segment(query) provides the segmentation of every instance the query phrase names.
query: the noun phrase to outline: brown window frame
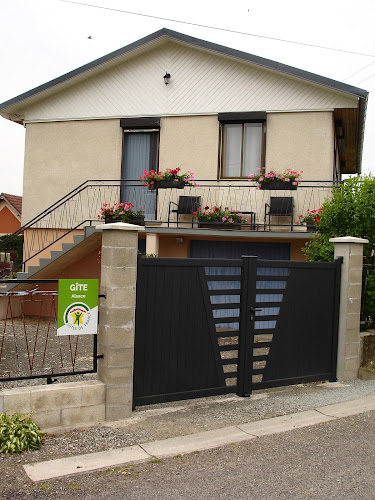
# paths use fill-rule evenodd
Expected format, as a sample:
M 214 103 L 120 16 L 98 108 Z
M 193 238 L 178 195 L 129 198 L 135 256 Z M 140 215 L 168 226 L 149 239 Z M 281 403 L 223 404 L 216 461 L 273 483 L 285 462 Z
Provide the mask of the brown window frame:
M 243 113 L 220 113 L 218 117 L 220 124 L 220 153 L 219 158 L 220 162 L 219 171 L 219 179 L 246 179 L 248 175 L 242 175 L 243 167 L 243 158 L 244 150 L 243 152 L 244 132 L 245 124 L 254 123 L 262 124 L 261 164 L 260 168 L 264 170 L 265 166 L 265 156 L 266 134 L 266 112 L 245 112 Z M 225 134 L 225 126 L 229 124 L 242 125 L 241 148 L 241 157 L 240 176 L 225 176 L 225 155 L 226 151 Z

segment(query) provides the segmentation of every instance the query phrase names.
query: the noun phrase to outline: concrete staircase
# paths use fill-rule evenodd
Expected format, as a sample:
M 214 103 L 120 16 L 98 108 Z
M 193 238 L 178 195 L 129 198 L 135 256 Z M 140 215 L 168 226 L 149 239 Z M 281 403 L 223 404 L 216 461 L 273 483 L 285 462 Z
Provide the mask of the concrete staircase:
M 18 272 L 15 279 L 19 280 L 23 280 L 30 279 L 48 266 L 62 257 L 79 245 L 83 242 L 95 232 L 95 227 L 89 226 L 84 229 L 84 234 L 80 235 L 74 235 L 72 241 L 68 243 L 61 243 L 61 250 L 52 250 L 50 253 L 48 258 L 40 258 L 38 265 L 29 266 L 27 269 L 27 272 Z M 17 283 L 12 282 L 14 283 L 0 284 L 0 292 L 2 293 L 7 292 L 17 286 Z

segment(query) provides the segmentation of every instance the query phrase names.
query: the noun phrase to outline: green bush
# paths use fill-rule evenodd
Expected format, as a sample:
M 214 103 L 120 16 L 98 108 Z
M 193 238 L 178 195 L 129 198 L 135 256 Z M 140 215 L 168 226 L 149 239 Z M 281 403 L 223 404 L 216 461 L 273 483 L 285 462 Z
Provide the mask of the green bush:
M 310 239 L 302 250 L 309 261 L 334 261 L 334 245 L 328 241 L 332 237 L 349 236 L 366 238 L 370 242 L 364 246 L 364 256 L 370 261 L 375 252 L 375 178 L 371 175 L 354 177 L 346 180 L 340 185 L 333 189 L 332 198 L 324 202 L 319 213 L 318 233 L 310 236 Z M 375 268 L 369 265 L 364 268 L 363 279 L 361 321 L 365 327 L 375 326 Z
M 32 421 L 30 414 L 21 415 L 17 414 L 11 415 L 7 415 L 7 413 L 0 413 L 0 452 L 6 455 L 18 452 L 24 452 L 30 449 L 39 449 L 42 445 L 44 441 L 44 437 L 45 433 L 41 432 L 40 428 Z

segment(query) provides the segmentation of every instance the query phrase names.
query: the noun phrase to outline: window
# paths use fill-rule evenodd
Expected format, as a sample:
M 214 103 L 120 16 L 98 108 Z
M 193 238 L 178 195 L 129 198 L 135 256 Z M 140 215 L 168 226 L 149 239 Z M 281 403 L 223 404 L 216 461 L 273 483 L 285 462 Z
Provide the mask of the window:
M 247 178 L 249 174 L 256 173 L 257 169 L 264 166 L 264 147 L 265 125 L 265 119 L 256 119 L 260 115 L 265 115 L 261 113 L 227 113 L 219 115 L 219 119 L 221 123 L 221 178 Z
M 121 202 L 132 202 L 137 209 L 142 206 L 145 212 L 146 218 L 155 218 L 156 214 L 156 200 L 155 193 L 146 189 L 140 189 L 140 184 L 138 180 L 145 170 L 157 170 L 158 166 L 159 133 L 160 127 L 160 122 L 159 118 L 154 118 L 121 119 L 120 125 L 123 129 L 124 134 L 123 149 L 122 174 L 121 195 Z

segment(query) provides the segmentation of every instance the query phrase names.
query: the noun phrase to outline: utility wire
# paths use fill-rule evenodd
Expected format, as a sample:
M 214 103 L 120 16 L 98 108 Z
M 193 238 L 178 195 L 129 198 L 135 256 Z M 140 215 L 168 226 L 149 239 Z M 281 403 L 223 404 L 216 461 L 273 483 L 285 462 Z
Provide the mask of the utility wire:
M 358 85 L 371 78 L 375 76 L 375 74 L 373 74 L 371 75 L 357 83 L 356 85 Z
M 372 62 L 358 70 L 341 81 L 345 81 L 347 80 L 353 76 L 357 74 L 363 70 L 374 64 L 375 64 L 375 61 Z
M 83 3 L 71 0 L 56 0 L 61 2 L 84 6 L 123 13 L 138 16 L 150 18 L 193 26 L 227 32 L 237 34 L 272 40 L 287 43 L 305 46 L 315 48 L 350 54 L 375 58 L 375 55 L 341 49 L 294 41 L 261 35 L 233 30 L 217 27 L 172 19 L 163 17 L 129 11 Z

